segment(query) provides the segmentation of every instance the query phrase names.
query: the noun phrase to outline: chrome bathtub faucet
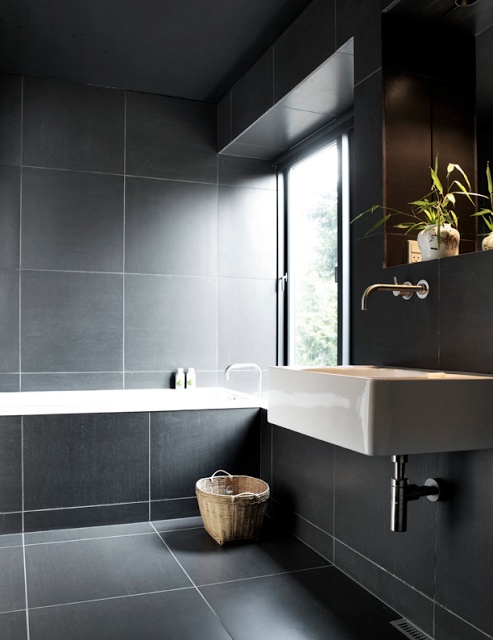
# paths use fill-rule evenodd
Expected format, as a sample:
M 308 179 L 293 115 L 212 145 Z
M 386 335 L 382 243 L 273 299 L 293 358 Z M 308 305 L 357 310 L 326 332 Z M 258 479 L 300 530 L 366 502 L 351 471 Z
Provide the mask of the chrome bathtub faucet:
M 262 373 L 260 368 L 257 364 L 253 363 L 236 363 L 230 365 L 226 367 L 225 372 L 226 380 L 229 380 L 229 375 L 231 370 L 245 370 L 252 369 L 258 372 L 258 381 L 257 396 L 261 399 L 262 389 Z

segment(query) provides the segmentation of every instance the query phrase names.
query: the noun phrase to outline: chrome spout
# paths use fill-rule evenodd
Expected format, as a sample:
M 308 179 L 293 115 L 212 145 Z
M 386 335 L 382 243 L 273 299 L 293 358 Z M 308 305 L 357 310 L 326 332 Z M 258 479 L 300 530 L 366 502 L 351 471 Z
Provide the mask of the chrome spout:
M 398 285 L 397 278 L 394 278 L 394 284 L 374 284 L 367 287 L 362 296 L 361 303 L 361 309 L 365 311 L 368 309 L 368 298 L 371 293 L 378 290 L 384 290 L 392 291 L 395 296 L 403 297 L 406 300 L 410 299 L 414 292 L 421 299 L 427 297 L 429 290 L 429 283 L 425 280 L 421 280 L 415 285 L 413 285 L 408 281 Z
M 257 394 L 260 399 L 262 392 L 262 373 L 260 367 L 254 363 L 235 363 L 237 364 L 232 364 L 226 367 L 225 374 L 226 380 L 229 380 L 229 375 L 231 370 L 238 370 L 253 369 L 257 371 L 258 375 L 258 381 Z

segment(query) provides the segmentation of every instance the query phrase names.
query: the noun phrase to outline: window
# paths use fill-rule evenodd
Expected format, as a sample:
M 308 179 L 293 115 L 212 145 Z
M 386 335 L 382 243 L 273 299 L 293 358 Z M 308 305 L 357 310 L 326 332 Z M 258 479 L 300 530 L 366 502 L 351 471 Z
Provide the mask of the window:
M 286 364 L 301 366 L 330 366 L 348 362 L 348 320 L 349 314 L 348 275 L 349 216 L 348 209 L 348 136 L 344 136 L 291 163 L 282 170 L 285 182 L 285 225 L 282 252 L 284 269 L 280 290 L 283 308 L 283 360 Z

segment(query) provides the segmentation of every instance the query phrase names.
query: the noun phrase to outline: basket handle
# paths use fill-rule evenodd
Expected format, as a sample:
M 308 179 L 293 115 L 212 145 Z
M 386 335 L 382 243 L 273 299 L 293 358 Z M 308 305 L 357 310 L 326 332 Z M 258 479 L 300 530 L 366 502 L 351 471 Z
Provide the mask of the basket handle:
M 211 479 L 212 481 L 217 474 L 221 473 L 227 476 L 232 477 L 232 475 L 228 472 L 224 470 L 218 470 L 210 477 L 210 481 Z
M 234 495 L 231 496 L 232 500 L 232 502 L 235 502 L 237 498 L 241 497 L 245 497 L 248 496 L 253 498 L 257 498 L 258 496 L 258 494 L 251 492 L 244 492 Z

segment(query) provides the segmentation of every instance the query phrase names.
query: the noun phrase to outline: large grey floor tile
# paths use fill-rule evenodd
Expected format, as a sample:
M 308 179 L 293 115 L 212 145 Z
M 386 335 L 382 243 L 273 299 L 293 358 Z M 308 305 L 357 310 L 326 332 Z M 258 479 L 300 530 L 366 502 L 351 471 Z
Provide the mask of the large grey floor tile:
M 201 591 L 233 638 L 239 640 L 402 640 L 403 635 L 388 623 L 392 620 L 399 619 L 398 615 L 333 567 L 329 567 L 288 574 L 202 587 Z
M 0 535 L 0 548 L 22 546 L 22 533 L 16 533 L 14 534 L 6 534 Z
M 68 606 L 52 607 L 34 610 L 30 614 L 30 640 L 206 640 L 230 640 L 231 636 L 226 632 L 217 618 L 194 588 L 170 592 L 84 603 Z
M 25 611 L 16 611 L 16 612 L 0 614 L 0 638 L 7 640 L 27 640 L 27 634 L 26 615 Z
M 142 593 L 147 593 L 190 586 L 190 582 L 157 535 L 138 535 L 113 538 L 105 538 L 53 544 L 43 544 L 26 547 L 27 581 L 29 603 L 30 607 L 36 607 Z
M 329 565 L 327 561 L 291 536 L 283 536 L 265 527 L 258 542 L 236 542 L 219 545 L 202 529 L 164 533 L 160 534 L 195 584 L 202 585 L 280 573 Z
M 23 553 L 22 547 L 0 548 L 0 613 L 18 610 L 25 608 L 25 599 L 24 576 Z

